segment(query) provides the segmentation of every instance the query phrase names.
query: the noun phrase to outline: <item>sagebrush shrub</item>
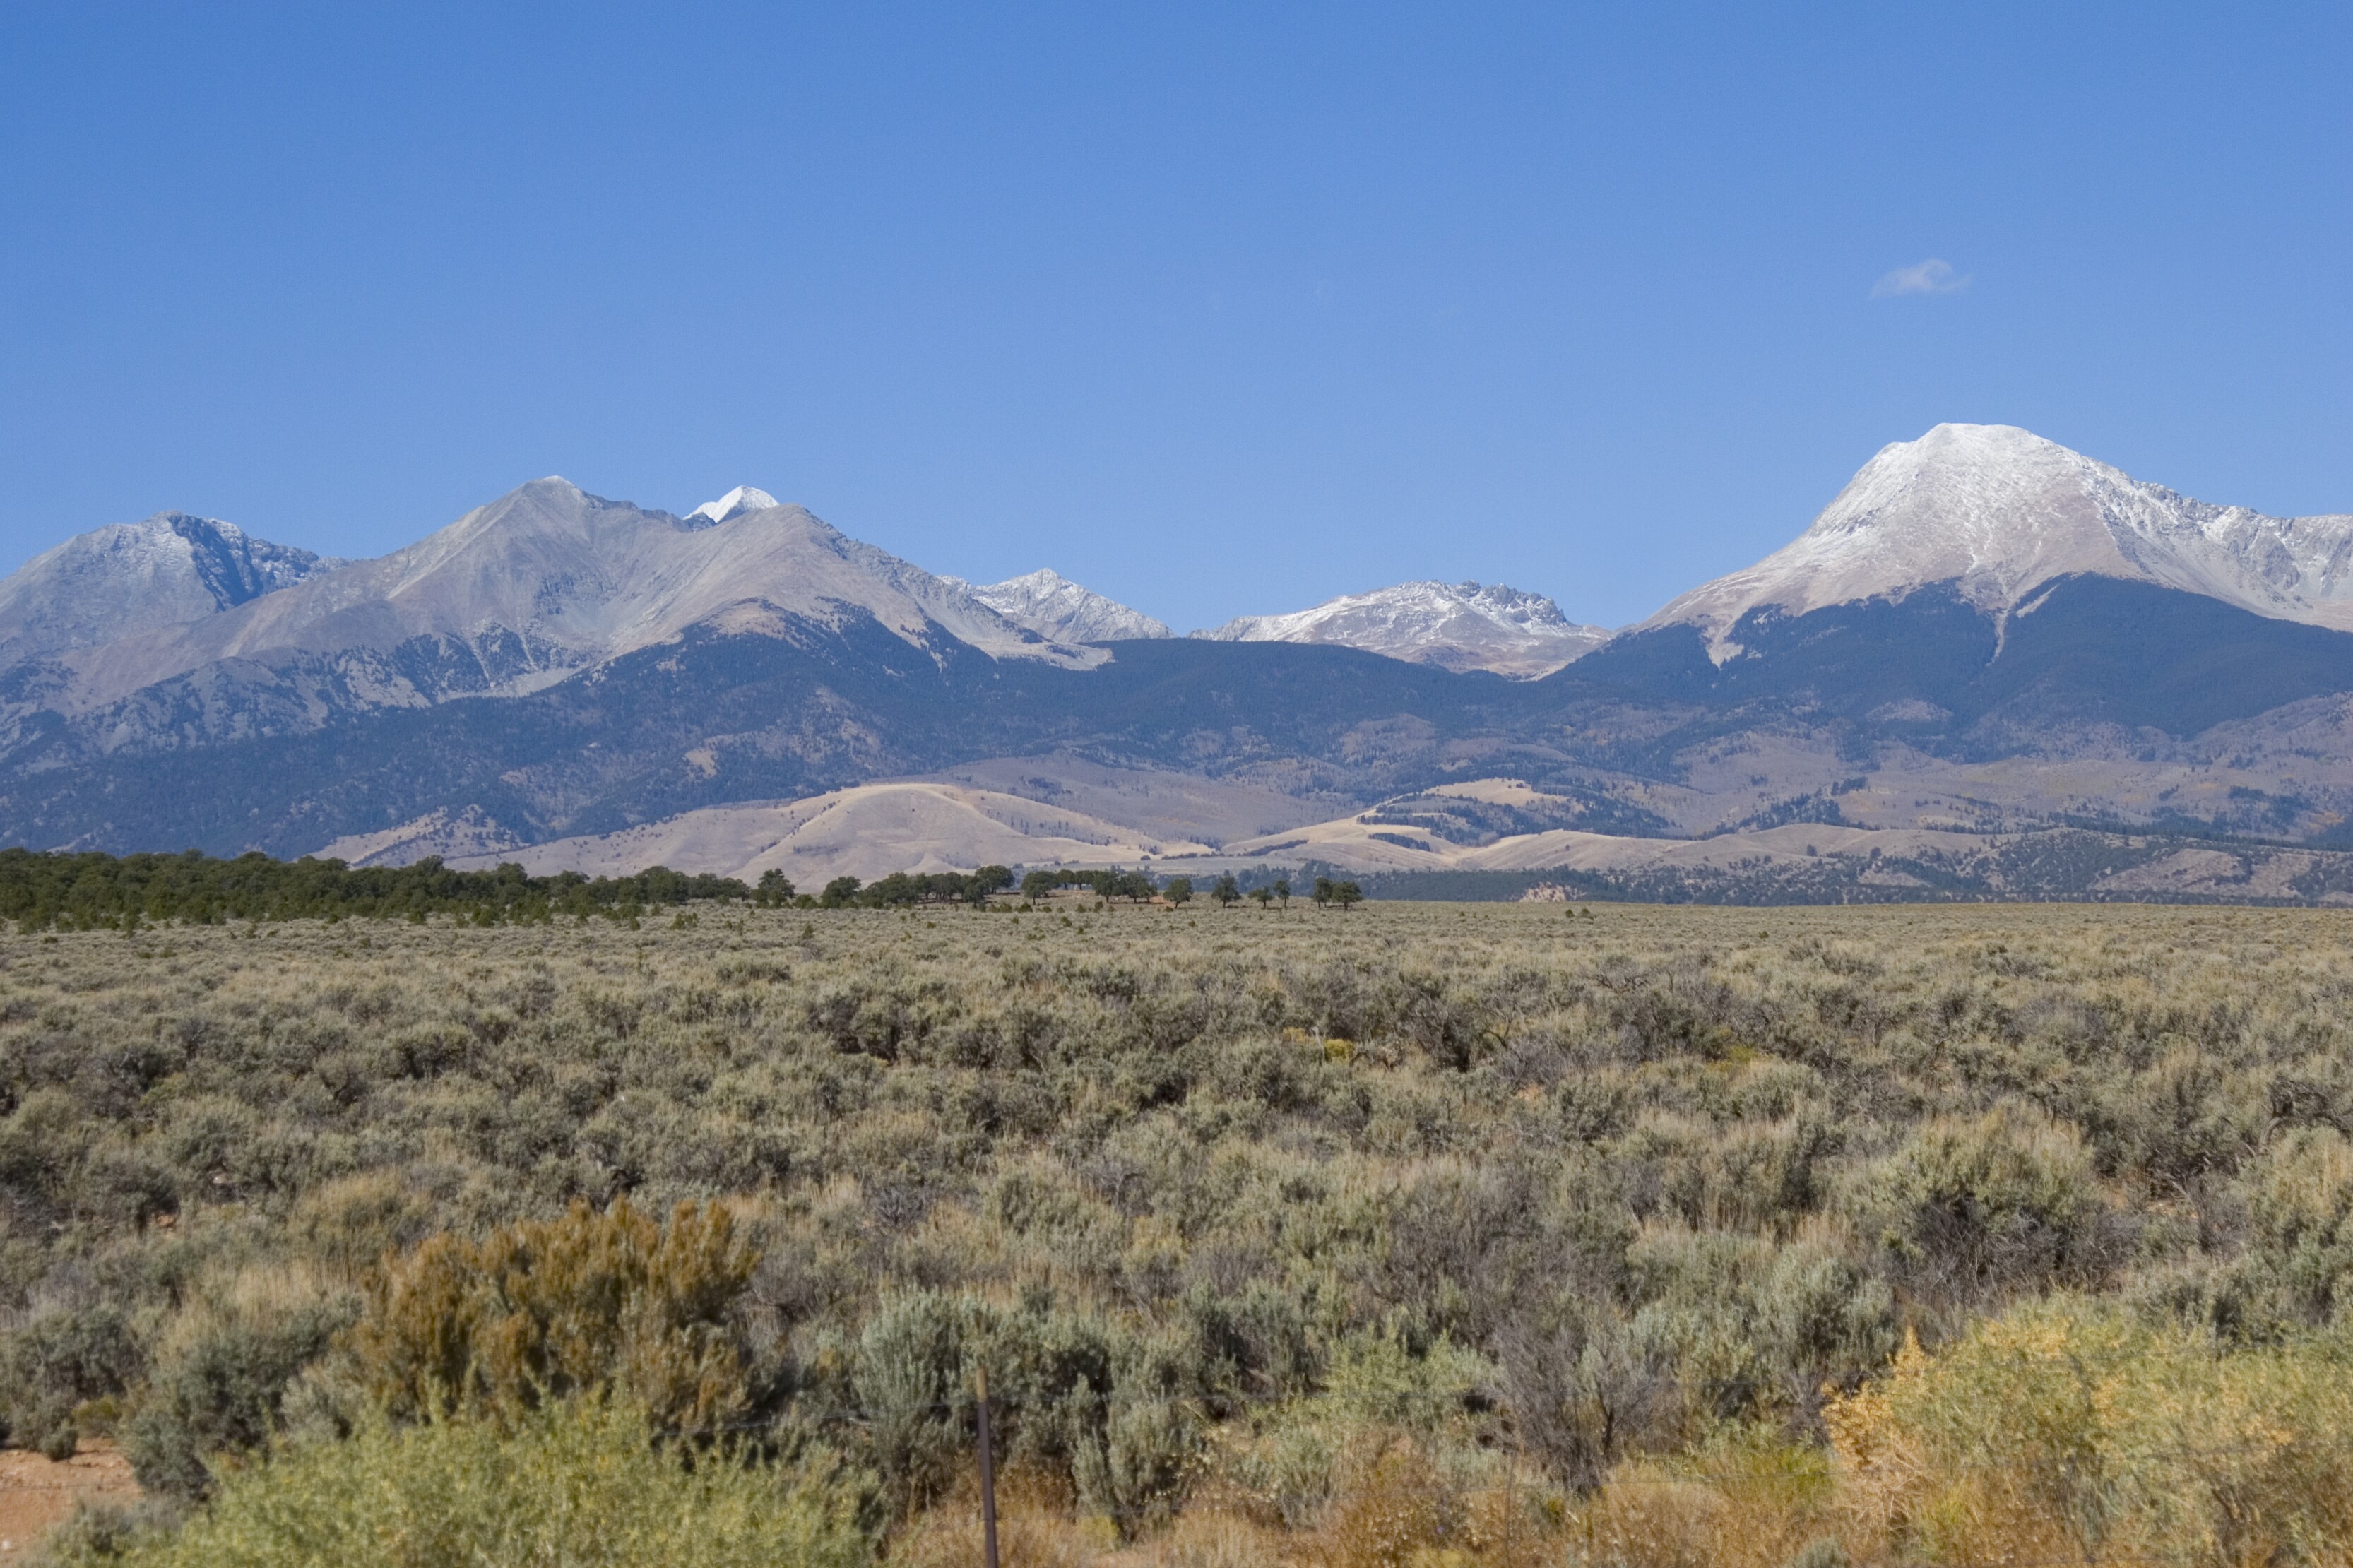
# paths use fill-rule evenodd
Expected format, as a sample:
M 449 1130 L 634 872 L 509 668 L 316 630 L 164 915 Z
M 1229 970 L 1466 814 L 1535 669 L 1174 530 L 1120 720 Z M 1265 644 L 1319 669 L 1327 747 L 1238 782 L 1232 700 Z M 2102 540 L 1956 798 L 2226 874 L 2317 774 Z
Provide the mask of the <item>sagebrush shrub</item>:
M 1873 1227 L 1913 1286 L 1941 1300 L 1969 1304 L 2041 1289 L 2061 1279 L 2086 1280 L 2101 1261 L 2095 1245 L 2101 1198 L 2079 1131 L 2031 1107 L 2005 1102 L 1977 1118 L 1936 1120 L 1914 1133 L 1898 1152 L 1857 1183 L 1853 1202 L 1862 1222 Z
M 913 1292 L 887 1299 L 868 1321 L 859 1339 L 853 1384 L 859 1408 L 867 1421 L 871 1451 L 882 1476 L 909 1507 L 944 1487 L 964 1443 L 962 1413 L 969 1405 L 963 1353 L 963 1314 L 955 1300 L 933 1292 Z
M 58 1310 L 41 1315 L 8 1337 L 0 1352 L 0 1404 L 8 1439 L 33 1447 L 69 1432 L 78 1407 L 89 1401 L 124 1396 L 142 1380 L 145 1357 L 120 1308 L 103 1303 L 78 1310 Z M 72 1442 L 59 1437 L 59 1446 L 70 1454 Z
M 2353 1144 L 2332 1127 L 2291 1129 L 2267 1149 L 2252 1172 L 2246 1198 L 2253 1230 L 2249 1249 L 2255 1274 L 2283 1317 L 2304 1325 L 2325 1325 L 2353 1306 Z
M 863 1568 L 871 1545 L 858 1524 L 855 1478 L 835 1478 L 821 1459 L 783 1471 L 725 1449 L 686 1453 L 659 1440 L 657 1420 L 635 1405 L 586 1398 L 554 1401 L 503 1423 L 443 1417 L 408 1427 L 372 1422 L 344 1440 L 289 1445 L 225 1478 L 214 1500 L 176 1533 L 121 1534 L 67 1544 L 66 1563 L 161 1568 L 474 1568 L 486 1564 L 563 1563 L 568 1568 Z
M 2150 1321 L 2195 1324 L 2219 1347 L 2278 1347 L 2346 1327 L 2344 1128 L 2353 1127 L 2353 953 L 2341 912 L 2134 909 L 1734 910 L 1372 908 L 1351 917 L 1060 908 L 1031 914 L 709 911 L 696 928 L 276 922 L 0 939 L 0 1359 L 99 1304 L 118 1310 L 129 1348 L 121 1393 L 53 1370 L 18 1441 L 118 1427 L 149 1472 L 203 1486 L 291 1419 L 306 1433 L 353 1429 L 375 1387 L 411 1419 L 443 1391 L 462 1407 L 526 1412 L 543 1386 L 629 1384 L 679 1428 L 740 1427 L 777 1450 L 834 1442 L 882 1473 L 892 1509 L 958 1506 L 971 1482 L 971 1373 L 988 1366 L 1008 1462 L 1144 1553 L 1170 1510 L 1229 1509 L 1303 1542 L 1370 1446 L 1410 1436 L 1454 1484 L 1500 1455 L 1525 1454 L 1566 1510 L 1630 1466 L 1663 1466 L 1659 1500 L 1717 1487 L 1694 1459 L 1733 1421 L 1806 1442 L 1824 1391 L 1873 1384 L 1907 1327 L 1936 1352 L 1987 1316 L 2059 1288 L 2114 1293 Z M 656 1231 L 679 1203 L 723 1206 L 757 1268 L 692 1310 L 668 1286 L 579 1309 L 513 1235 L 625 1192 Z M 388 1251 L 379 1360 L 317 1349 Z M 952 1354 L 884 1322 L 921 1294 L 952 1331 Z M 1243 1482 L 1279 1476 L 1287 1512 L 1259 1512 Z
M 159 1364 L 124 1430 L 124 1449 L 143 1486 L 167 1495 L 194 1498 L 208 1493 L 214 1479 L 210 1458 L 226 1451 L 259 1448 L 277 1432 L 287 1386 L 302 1368 L 321 1356 L 336 1334 L 351 1322 L 352 1303 L 346 1299 L 308 1302 L 279 1315 L 239 1314 L 206 1324 Z

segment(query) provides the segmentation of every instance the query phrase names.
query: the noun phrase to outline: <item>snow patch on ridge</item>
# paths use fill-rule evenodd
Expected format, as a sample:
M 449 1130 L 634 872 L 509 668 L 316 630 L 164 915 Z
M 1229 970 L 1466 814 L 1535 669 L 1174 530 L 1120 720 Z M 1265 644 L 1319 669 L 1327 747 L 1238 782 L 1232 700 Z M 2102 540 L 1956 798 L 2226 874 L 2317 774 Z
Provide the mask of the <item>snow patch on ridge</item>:
M 1284 615 L 1242 617 L 1193 636 L 1210 640 L 1335 644 L 1455 670 L 1484 669 L 1525 679 L 1549 674 L 1599 646 L 1611 635 L 1604 628 L 1573 623 L 1546 596 L 1498 584 L 1420 581 L 1336 598 L 1306 610 Z

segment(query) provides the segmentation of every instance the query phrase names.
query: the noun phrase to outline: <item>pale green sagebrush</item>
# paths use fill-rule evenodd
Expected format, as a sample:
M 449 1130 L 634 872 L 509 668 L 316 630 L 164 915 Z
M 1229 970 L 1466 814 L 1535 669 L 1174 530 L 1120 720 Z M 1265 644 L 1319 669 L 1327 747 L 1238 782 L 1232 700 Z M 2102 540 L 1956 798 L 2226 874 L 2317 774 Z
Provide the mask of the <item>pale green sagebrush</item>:
M 510 1426 L 454 1419 L 403 1427 L 373 1423 L 344 1441 L 287 1445 L 259 1464 L 224 1476 L 214 1500 L 176 1533 L 135 1539 L 121 1557 L 68 1550 L 67 1563 L 117 1563 L 134 1568 L 858 1568 L 871 1560 L 871 1546 L 853 1519 L 854 1494 L 809 1471 L 783 1470 L 707 1451 L 689 1461 L 673 1447 L 657 1444 L 645 1414 L 628 1406 L 581 1399 L 552 1405 Z

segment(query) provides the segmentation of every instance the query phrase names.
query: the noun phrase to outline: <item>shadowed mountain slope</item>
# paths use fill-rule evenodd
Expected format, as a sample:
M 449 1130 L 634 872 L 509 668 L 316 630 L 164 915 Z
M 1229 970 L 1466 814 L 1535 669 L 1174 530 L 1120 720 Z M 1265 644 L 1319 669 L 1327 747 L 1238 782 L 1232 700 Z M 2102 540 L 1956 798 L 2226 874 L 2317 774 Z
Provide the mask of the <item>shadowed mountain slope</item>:
M 1704 705 L 1732 715 L 1768 704 L 1887 729 L 1912 738 L 1944 735 L 1963 747 L 2000 742 L 2010 728 L 2043 724 L 2106 724 L 2185 735 L 2315 697 L 2353 690 L 2353 635 L 2257 615 L 2218 599 L 2105 575 L 2076 575 L 2049 581 L 2004 619 L 1967 602 L 1950 583 L 1927 585 L 1902 599 L 1874 598 L 1789 616 L 1769 606 L 1752 609 L 1725 629 L 1737 652 L 1716 664 L 1700 626 L 1666 625 L 1624 636 L 1551 682 L 1565 690 L 1612 687 L 1631 697 Z

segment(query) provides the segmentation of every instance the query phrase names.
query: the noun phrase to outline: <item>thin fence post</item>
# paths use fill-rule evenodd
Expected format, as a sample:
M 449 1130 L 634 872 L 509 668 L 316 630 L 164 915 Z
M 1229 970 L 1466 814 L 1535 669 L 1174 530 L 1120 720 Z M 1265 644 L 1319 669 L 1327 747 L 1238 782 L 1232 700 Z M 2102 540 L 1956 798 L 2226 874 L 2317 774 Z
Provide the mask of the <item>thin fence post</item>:
M 998 1568 L 998 1554 L 991 1429 L 986 1368 L 976 1367 L 978 1451 L 986 1568 Z

